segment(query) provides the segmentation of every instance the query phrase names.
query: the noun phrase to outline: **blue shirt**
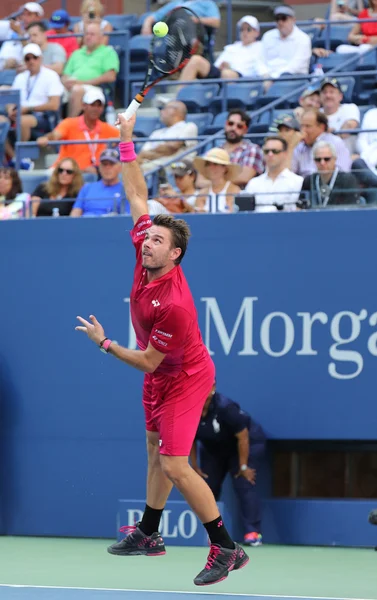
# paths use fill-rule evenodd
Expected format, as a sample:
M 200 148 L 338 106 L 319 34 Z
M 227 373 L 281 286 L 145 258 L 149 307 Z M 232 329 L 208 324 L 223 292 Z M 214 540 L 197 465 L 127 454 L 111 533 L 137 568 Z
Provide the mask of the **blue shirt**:
M 246 428 L 249 432 L 249 439 L 253 441 L 263 441 L 265 437 L 261 426 L 252 419 L 248 413 L 242 410 L 239 404 L 216 392 L 213 397 L 206 416 L 201 418 L 196 436 L 196 440 L 200 441 L 207 451 L 225 455 L 229 455 L 237 452 L 237 440 L 236 435 Z
M 153 16 L 156 22 L 163 20 L 169 12 L 178 6 L 185 6 L 190 9 L 194 11 L 199 18 L 221 18 L 219 9 L 216 3 L 212 0 L 188 0 L 184 2 L 177 0 L 172 0 L 153 13 Z
M 122 199 L 124 202 L 124 190 L 123 186 L 120 182 L 114 185 L 110 186 L 105 185 L 101 179 L 100 181 L 85 184 L 78 195 L 73 208 L 80 208 L 83 212 L 83 216 L 99 216 L 114 212 L 121 213 Z M 128 202 L 126 200 L 124 211 L 128 215 L 130 211 Z

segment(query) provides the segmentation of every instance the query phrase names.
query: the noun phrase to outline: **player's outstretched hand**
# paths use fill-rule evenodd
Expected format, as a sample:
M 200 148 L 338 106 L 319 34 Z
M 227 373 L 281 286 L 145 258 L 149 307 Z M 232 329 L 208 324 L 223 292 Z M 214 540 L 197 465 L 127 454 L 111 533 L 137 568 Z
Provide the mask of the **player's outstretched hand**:
M 121 112 L 118 116 L 118 120 L 120 127 L 120 142 L 131 142 L 133 137 L 133 132 L 136 121 L 136 115 L 134 115 L 128 119 L 126 119 Z
M 95 343 L 99 345 L 102 340 L 106 337 L 102 325 L 99 323 L 94 315 L 89 315 L 90 322 L 79 316 L 76 317 L 80 322 L 82 326 L 76 326 L 75 331 L 81 331 L 87 334 L 90 339 Z

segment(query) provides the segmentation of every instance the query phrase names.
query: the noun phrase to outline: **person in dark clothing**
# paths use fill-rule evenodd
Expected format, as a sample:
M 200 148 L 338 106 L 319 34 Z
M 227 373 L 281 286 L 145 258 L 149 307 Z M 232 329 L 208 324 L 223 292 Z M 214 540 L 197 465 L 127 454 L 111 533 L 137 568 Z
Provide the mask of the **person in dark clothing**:
M 313 148 L 313 155 L 317 169 L 317 173 L 306 176 L 303 181 L 302 192 L 309 192 L 309 194 L 301 194 L 300 202 L 303 203 L 303 207 L 323 207 L 329 205 L 337 205 L 356 204 L 360 203 L 360 198 L 359 185 L 353 174 L 340 171 L 336 164 L 337 157 L 336 150 L 331 143 L 319 141 Z
M 214 384 L 205 404 L 190 457 L 192 466 L 196 472 L 204 478 L 214 494 L 216 500 L 220 499 L 222 484 L 228 472 L 231 476 L 234 489 L 239 501 L 244 535 L 244 543 L 253 546 L 257 546 L 262 544 L 260 506 L 256 483 L 258 462 L 265 450 L 265 435 L 260 425 L 251 418 L 249 414 L 242 410 L 239 404 L 218 393 Z M 197 442 L 200 442 L 198 459 Z

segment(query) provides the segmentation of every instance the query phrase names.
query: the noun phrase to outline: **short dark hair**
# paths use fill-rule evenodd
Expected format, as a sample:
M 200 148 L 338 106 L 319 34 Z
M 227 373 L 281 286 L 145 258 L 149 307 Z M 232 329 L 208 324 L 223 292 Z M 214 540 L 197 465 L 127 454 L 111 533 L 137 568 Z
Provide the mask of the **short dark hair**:
M 283 137 L 276 135 L 272 135 L 265 138 L 263 146 L 266 143 L 271 140 L 275 140 L 281 142 L 281 143 L 283 147 L 283 151 L 287 151 L 288 150 L 288 146 L 287 142 Z
M 11 188 L 5 197 L 5 200 L 9 200 L 13 201 L 16 195 L 22 192 L 22 183 L 17 171 L 18 170 L 8 167 L 0 167 L 0 173 L 5 175 L 9 175 L 12 182 L 12 186 Z M 4 204 L 8 204 L 7 202 Z
M 316 123 L 319 125 L 323 125 L 324 127 L 324 131 L 328 131 L 328 119 L 326 115 L 322 112 L 317 109 L 313 108 L 309 108 L 304 111 L 303 115 L 305 114 L 312 113 L 314 114 L 316 119 Z
M 242 121 L 249 127 L 251 121 L 251 117 L 250 116 L 247 112 L 242 109 L 235 108 L 231 110 L 230 110 L 228 114 L 227 119 L 229 119 L 232 115 L 236 115 L 236 114 L 240 116 Z
M 173 244 L 175 248 L 181 248 L 181 255 L 174 261 L 176 265 L 180 264 L 186 252 L 189 239 L 191 234 L 188 224 L 182 219 L 175 219 L 172 215 L 160 214 L 154 217 L 152 222 L 155 225 L 167 228 L 171 231 Z
M 48 31 L 48 28 L 45 23 L 37 21 L 33 21 L 35 22 L 30 23 L 26 28 L 27 31 L 33 27 L 37 27 L 44 33 Z

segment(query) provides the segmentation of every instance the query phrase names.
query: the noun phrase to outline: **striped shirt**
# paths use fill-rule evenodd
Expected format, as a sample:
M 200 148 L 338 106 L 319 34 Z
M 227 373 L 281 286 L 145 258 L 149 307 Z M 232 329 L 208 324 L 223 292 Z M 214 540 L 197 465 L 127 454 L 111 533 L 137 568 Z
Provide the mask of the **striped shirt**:
M 240 144 L 231 152 L 228 150 L 231 162 L 239 165 L 243 167 L 249 167 L 254 169 L 258 176 L 264 172 L 264 164 L 262 151 L 260 147 L 246 139 Z
M 317 171 L 312 152 L 313 147 L 307 145 L 303 140 L 294 148 L 291 169 L 295 173 L 304 177 Z M 341 171 L 350 172 L 352 162 L 350 153 L 343 140 L 337 136 L 330 133 L 324 132 L 315 141 L 316 143 L 320 141 L 331 143 L 335 148 L 337 156 L 337 160 L 336 164 Z

